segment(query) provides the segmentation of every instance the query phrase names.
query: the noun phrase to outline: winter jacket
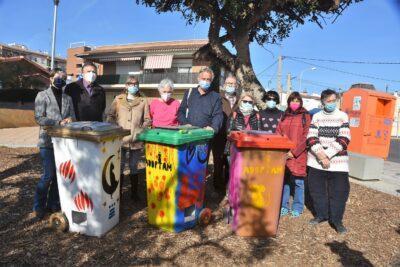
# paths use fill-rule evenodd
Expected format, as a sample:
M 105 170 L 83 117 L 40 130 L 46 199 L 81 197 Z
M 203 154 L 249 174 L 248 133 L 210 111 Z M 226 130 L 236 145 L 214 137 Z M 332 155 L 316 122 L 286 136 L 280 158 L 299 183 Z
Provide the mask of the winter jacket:
M 120 126 L 124 129 L 130 130 L 131 134 L 123 138 L 123 146 L 132 149 L 143 149 L 143 142 L 137 141 L 137 136 L 146 128 L 151 127 L 151 122 L 149 110 L 149 106 L 146 98 L 140 95 L 136 97 L 132 100 L 127 100 L 127 94 L 121 94 L 116 97 L 112 103 L 109 111 L 107 115 L 107 121 L 118 124 Z
M 307 160 L 307 152 L 306 141 L 311 121 L 310 115 L 306 109 L 302 108 L 294 112 L 290 111 L 286 111 L 283 116 L 278 126 L 277 133 L 285 135 L 295 144 L 295 148 L 291 150 L 291 151 L 294 156 L 294 158 L 287 159 L 286 165 L 289 170 L 294 176 L 305 177 L 307 174 L 306 170 Z
M 53 145 L 50 137 L 43 128 L 43 126 L 52 126 L 59 125 L 62 120 L 67 118 L 71 118 L 75 121 L 75 115 L 72 101 L 71 97 L 63 93 L 62 92 L 61 99 L 62 103 L 61 112 L 60 111 L 59 106 L 53 92 L 51 88 L 47 89 L 38 93 L 35 99 L 35 120 L 40 126 L 39 138 L 38 147 L 51 148 Z
M 246 130 L 247 126 L 249 126 L 251 131 L 252 130 L 260 130 L 260 118 L 259 113 L 254 110 L 250 115 L 249 117 L 248 124 L 245 123 L 245 117 L 239 109 L 236 109 L 236 111 L 232 113 L 228 121 L 228 126 L 227 131 L 228 135 L 231 131 L 241 131 Z M 229 154 L 230 144 L 228 140 L 225 147 L 225 154 Z
M 282 117 L 284 112 L 276 108 L 272 109 L 268 109 L 262 110 L 260 111 L 261 123 L 261 130 L 264 131 L 271 133 L 275 133 L 277 129 L 277 127 Z
M 66 86 L 65 91 L 67 95 L 71 96 L 73 103 L 77 121 L 103 121 L 103 114 L 105 110 L 106 104 L 106 98 L 104 89 L 97 83 L 95 81 L 92 85 L 92 92 L 90 96 L 83 84 L 83 78 Z

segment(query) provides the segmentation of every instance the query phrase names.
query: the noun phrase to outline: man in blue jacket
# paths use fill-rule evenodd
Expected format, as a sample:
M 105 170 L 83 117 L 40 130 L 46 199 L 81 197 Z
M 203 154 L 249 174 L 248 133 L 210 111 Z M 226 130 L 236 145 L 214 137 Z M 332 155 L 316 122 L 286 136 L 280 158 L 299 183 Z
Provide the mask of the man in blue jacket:
M 178 120 L 181 125 L 189 125 L 199 127 L 213 131 L 215 137 L 221 129 L 223 122 L 223 117 L 222 100 L 220 94 L 212 90 L 211 86 L 214 76 L 213 71 L 209 68 L 204 68 L 199 72 L 198 79 L 199 84 L 196 88 L 192 88 L 185 92 L 184 96 L 178 111 Z M 214 151 L 217 151 L 216 147 L 225 145 L 223 144 L 218 144 L 214 139 L 211 144 L 211 148 L 215 157 Z M 221 177 L 214 177 L 214 179 L 221 179 Z

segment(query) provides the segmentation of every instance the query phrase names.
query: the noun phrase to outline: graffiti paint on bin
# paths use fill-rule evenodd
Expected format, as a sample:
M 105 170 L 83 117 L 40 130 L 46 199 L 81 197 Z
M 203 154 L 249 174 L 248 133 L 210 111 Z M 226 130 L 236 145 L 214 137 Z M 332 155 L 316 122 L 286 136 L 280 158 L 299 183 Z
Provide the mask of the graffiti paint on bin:
M 184 145 L 177 147 L 160 144 L 149 143 L 145 145 L 146 153 L 146 178 L 147 188 L 148 214 L 149 222 L 166 230 L 179 232 L 189 225 L 195 223 L 196 215 L 203 204 L 205 168 L 208 154 L 208 148 L 207 144 L 193 145 Z
M 146 177 L 147 189 L 148 211 L 149 223 L 156 225 L 162 225 L 167 228 L 173 226 L 175 215 L 175 192 L 177 184 L 177 173 L 175 170 L 178 163 L 177 151 L 174 147 L 158 144 L 146 144 Z
M 93 203 L 91 199 L 88 195 L 88 194 L 80 190 L 78 194 L 74 197 L 74 201 L 75 205 L 78 210 L 79 211 L 83 211 L 88 210 L 93 211 Z
M 265 185 L 259 184 L 250 184 L 249 187 L 251 201 L 251 205 L 256 208 L 262 209 L 270 205 L 271 201 L 271 190 L 268 189 L 270 188 L 266 188 Z
M 109 206 L 109 212 L 108 219 L 110 219 L 114 217 L 116 213 L 116 204 L 115 202 L 110 205 Z
M 76 176 L 75 168 L 71 160 L 69 160 L 64 162 L 59 165 L 59 171 L 62 177 L 66 180 L 70 180 L 70 184 L 71 183 L 75 180 Z
M 203 208 L 205 183 L 206 168 L 208 153 L 208 143 L 193 143 L 186 145 L 180 146 L 178 154 L 179 160 L 178 173 L 179 171 L 179 180 L 178 187 L 176 191 L 177 197 L 176 217 L 174 230 L 177 232 L 193 227 L 196 223 L 196 219 L 202 208 Z M 190 161 L 184 160 L 191 157 Z
M 116 176 L 114 171 L 115 167 L 114 162 L 113 164 L 112 160 L 115 156 L 116 155 L 111 155 L 111 156 L 107 158 L 103 167 L 102 174 L 102 186 L 104 191 L 112 197 L 112 195 L 116 190 L 118 188 L 119 180 L 116 180 Z

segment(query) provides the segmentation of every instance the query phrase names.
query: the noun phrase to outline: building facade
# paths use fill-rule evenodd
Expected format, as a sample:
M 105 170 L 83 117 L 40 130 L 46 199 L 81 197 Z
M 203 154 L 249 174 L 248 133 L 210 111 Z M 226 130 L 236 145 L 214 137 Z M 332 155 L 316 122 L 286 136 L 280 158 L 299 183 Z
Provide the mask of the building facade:
M 44 68 L 50 69 L 51 61 L 51 56 L 46 52 L 29 50 L 25 45 L 23 45 L 12 43 L 14 44 L 0 44 L 0 57 L 6 57 L 4 58 L 13 57 L 17 57 L 22 56 L 27 59 L 38 64 Z M 55 57 L 54 66 L 57 68 L 66 69 L 66 59 L 59 57 Z
M 186 89 L 197 86 L 197 79 L 198 73 L 203 66 L 208 66 L 210 62 L 204 62 L 194 59 L 194 53 L 201 47 L 207 44 L 209 40 L 186 40 L 184 41 L 171 41 L 159 42 L 137 43 L 121 45 L 100 46 L 95 48 L 86 47 L 80 47 L 70 48 L 68 52 L 67 65 L 67 73 L 75 78 L 80 74 L 80 68 L 84 62 L 90 61 L 99 65 L 99 71 L 98 82 L 105 88 L 107 95 L 107 105 L 109 105 L 116 95 L 122 92 L 126 80 L 129 75 L 134 75 L 139 79 L 141 90 L 149 97 L 154 97 L 158 96 L 157 86 L 162 79 L 169 78 L 174 82 L 175 87 L 174 96 L 180 99 Z

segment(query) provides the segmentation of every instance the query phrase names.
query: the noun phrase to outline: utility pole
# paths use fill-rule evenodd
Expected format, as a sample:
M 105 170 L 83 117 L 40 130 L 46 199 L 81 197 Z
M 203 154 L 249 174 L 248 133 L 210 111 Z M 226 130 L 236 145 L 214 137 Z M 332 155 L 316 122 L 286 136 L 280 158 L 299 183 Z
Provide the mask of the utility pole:
M 287 76 L 287 84 L 286 93 L 289 94 L 291 93 L 292 88 L 291 79 L 292 81 L 291 73 L 288 73 Z
M 282 97 L 282 86 L 281 82 L 282 72 L 282 64 L 283 58 L 280 54 L 278 57 L 278 63 L 277 80 L 277 89 L 280 96 L 281 99 Z
M 57 10 L 59 2 L 59 0 L 54 0 L 54 7 L 53 24 L 52 42 L 51 59 L 51 65 L 50 67 L 52 71 L 54 68 L 54 64 L 55 50 L 56 38 L 56 34 L 57 16 Z

